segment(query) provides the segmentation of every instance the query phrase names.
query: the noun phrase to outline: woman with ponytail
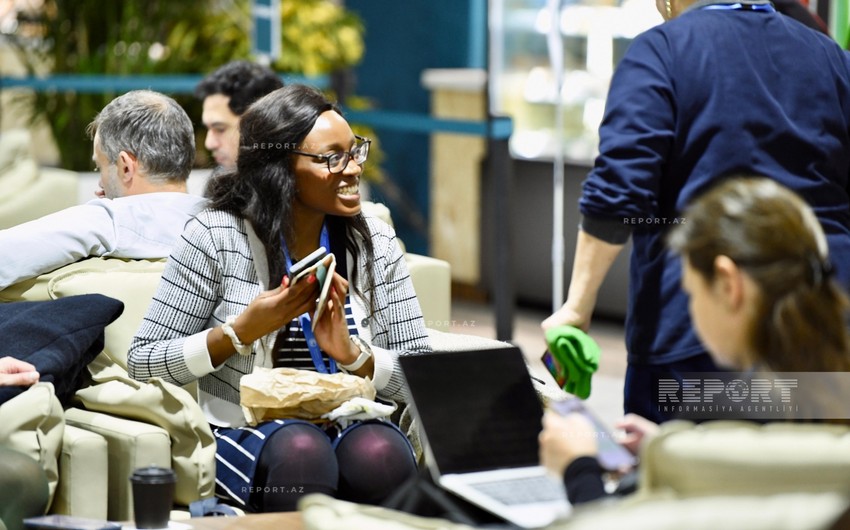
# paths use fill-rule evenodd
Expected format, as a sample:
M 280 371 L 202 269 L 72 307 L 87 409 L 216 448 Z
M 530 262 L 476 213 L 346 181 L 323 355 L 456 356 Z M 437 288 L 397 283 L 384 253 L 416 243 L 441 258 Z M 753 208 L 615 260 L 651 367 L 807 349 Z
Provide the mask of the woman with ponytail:
M 240 119 L 240 149 L 235 172 L 216 177 L 208 186 L 209 207 L 190 222 L 169 260 L 148 312 L 129 349 L 128 366 L 131 376 L 143 381 L 156 376 L 179 386 L 198 380 L 199 400 L 217 440 L 216 495 L 251 511 L 292 511 L 303 494 L 320 492 L 356 502 L 379 503 L 417 470 L 411 445 L 396 425 L 382 421 L 355 422 L 341 432 L 333 425 L 293 420 L 268 421 L 248 428 L 240 404 L 240 378 L 258 367 L 284 367 L 330 373 L 340 370 L 371 380 L 381 399 L 405 402 L 407 396 L 397 356 L 431 350 L 422 315 L 394 230 L 384 222 L 361 214 L 359 183 L 370 140 L 356 136 L 338 109 L 317 90 L 303 85 L 288 85 L 253 103 Z M 337 265 L 323 312 L 315 319 L 319 293 L 316 272 L 301 281 L 290 282 L 291 266 L 322 246 L 334 253 Z
M 738 178 L 723 181 L 693 203 L 685 215 L 686 222 L 670 233 L 667 246 L 683 259 L 683 287 L 690 297 L 689 308 L 697 333 L 718 364 L 741 370 L 756 368 L 776 372 L 799 372 L 850 371 L 850 343 L 846 322 L 847 298 L 842 288 L 833 281 L 825 236 L 818 220 L 801 198 L 775 181 L 764 178 Z
M 790 372 L 850 372 L 850 337 L 847 326 L 848 296 L 834 280 L 824 233 L 814 213 L 798 195 L 770 178 L 740 177 L 723 180 L 698 197 L 685 211 L 682 223 L 670 232 L 667 239 L 668 247 L 681 258 L 683 290 L 689 295 L 689 312 L 698 336 L 719 366 L 766 376 Z M 570 499 L 574 503 L 592 500 L 605 495 L 599 465 L 595 458 L 598 449 L 592 427 L 580 415 L 562 416 L 547 412 L 540 438 L 542 464 L 564 477 Z M 794 391 L 797 408 L 789 419 L 829 419 L 846 417 L 847 404 L 833 378 L 825 376 L 817 380 L 823 385 L 802 385 Z M 627 432 L 623 445 L 636 454 L 640 446 L 659 429 L 655 423 L 631 413 L 619 425 Z

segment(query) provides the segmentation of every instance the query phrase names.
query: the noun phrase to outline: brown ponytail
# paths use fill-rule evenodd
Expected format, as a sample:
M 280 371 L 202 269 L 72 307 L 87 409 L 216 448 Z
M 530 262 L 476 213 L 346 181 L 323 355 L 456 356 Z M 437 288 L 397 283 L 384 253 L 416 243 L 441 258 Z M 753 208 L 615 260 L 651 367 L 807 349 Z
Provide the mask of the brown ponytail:
M 848 297 L 832 278 L 825 236 L 814 214 L 800 197 L 771 179 L 757 177 L 726 179 L 698 198 L 684 213 L 685 223 L 673 230 L 667 239 L 670 249 L 688 260 L 689 264 L 709 282 L 713 281 L 715 257 L 723 255 L 732 259 L 760 288 L 751 335 L 751 353 L 753 360 L 777 372 L 850 371 L 850 339 L 845 318 L 848 307 Z

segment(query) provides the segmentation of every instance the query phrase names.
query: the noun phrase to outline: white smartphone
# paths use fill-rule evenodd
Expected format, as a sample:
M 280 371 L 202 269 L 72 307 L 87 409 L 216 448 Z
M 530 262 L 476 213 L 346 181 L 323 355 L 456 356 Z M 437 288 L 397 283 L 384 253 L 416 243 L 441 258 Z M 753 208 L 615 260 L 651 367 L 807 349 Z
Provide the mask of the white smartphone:
M 328 254 L 327 257 L 320 262 L 316 270 L 316 274 L 320 289 L 320 294 L 317 300 L 317 306 L 311 321 L 316 322 L 322 314 L 326 305 L 336 265 L 335 256 L 332 254 Z
M 318 267 L 322 260 L 327 254 L 327 249 L 322 246 L 292 266 L 289 273 L 290 285 L 294 285 L 298 280 L 308 275 Z

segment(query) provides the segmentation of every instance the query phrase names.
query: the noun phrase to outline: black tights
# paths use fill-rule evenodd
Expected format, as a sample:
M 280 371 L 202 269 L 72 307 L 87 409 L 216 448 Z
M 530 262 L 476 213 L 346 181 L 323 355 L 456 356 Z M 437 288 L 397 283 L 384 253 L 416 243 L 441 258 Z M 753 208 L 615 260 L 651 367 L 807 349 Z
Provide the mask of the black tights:
M 323 493 L 354 502 L 378 504 L 407 479 L 416 473 L 415 461 L 405 436 L 390 425 L 380 422 L 366 422 L 344 432 L 334 446 L 325 433 L 310 424 L 294 423 L 278 430 L 267 440 L 258 461 L 253 485 L 255 489 L 250 500 L 251 508 L 261 512 L 294 511 L 300 497 L 308 493 Z

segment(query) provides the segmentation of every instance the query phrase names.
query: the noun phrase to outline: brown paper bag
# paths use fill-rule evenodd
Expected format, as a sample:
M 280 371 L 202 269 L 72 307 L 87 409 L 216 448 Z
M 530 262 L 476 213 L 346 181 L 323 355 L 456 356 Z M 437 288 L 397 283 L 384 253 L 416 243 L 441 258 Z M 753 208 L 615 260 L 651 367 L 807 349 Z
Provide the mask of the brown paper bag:
M 370 379 L 342 373 L 326 374 L 311 371 L 286 368 L 267 368 L 257 367 L 252 374 L 241 376 L 241 406 L 247 422 L 251 425 L 274 419 L 297 419 L 315 420 L 356 396 L 374 400 L 376 391 Z

